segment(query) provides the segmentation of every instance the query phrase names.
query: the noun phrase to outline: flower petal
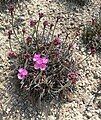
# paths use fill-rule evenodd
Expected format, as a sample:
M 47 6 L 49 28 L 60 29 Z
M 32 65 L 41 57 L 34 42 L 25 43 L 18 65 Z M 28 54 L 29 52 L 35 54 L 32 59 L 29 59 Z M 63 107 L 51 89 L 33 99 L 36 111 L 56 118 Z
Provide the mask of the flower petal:
M 43 63 L 47 64 L 48 62 L 48 58 L 44 57 L 42 58 L 43 62 Z
M 35 63 L 34 66 L 34 67 L 36 70 L 40 68 L 40 64 Z
M 41 58 L 37 58 L 36 63 L 38 64 L 42 64 L 43 63 L 43 59 Z
M 24 76 L 19 73 L 17 75 L 18 79 L 22 80 L 23 79 L 26 77 Z
M 22 69 L 24 70 L 21 72 L 22 75 L 27 76 L 28 75 L 28 71 L 26 69 Z
M 40 67 L 41 70 L 45 70 L 47 66 L 45 65 L 47 64 L 41 64 Z
M 18 72 L 20 73 L 23 72 L 24 69 L 23 68 L 19 68 Z
M 35 54 L 33 58 L 33 61 L 37 61 L 40 57 L 42 55 L 38 54 Z
M 18 71 L 19 73 L 26 76 L 27 74 L 28 76 L 28 71 L 25 69 L 24 68 L 20 68 Z

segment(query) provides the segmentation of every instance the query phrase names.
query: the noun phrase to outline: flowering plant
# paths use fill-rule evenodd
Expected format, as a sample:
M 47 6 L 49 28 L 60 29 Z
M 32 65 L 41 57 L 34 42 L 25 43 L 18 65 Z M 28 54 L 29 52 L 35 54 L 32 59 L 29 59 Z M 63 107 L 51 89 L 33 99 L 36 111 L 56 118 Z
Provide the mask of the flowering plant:
M 55 30 L 57 29 L 57 25 L 61 19 L 61 17 L 57 15 L 56 21 L 55 19 L 54 23 L 50 23 L 48 20 L 43 21 L 43 18 L 45 17 L 44 13 L 40 12 L 38 15 L 38 19 L 34 20 L 33 18 L 29 19 L 28 26 L 28 30 L 26 26 L 23 27 L 23 29 L 21 25 L 21 30 L 18 34 L 15 27 L 14 29 L 14 9 L 12 4 L 9 9 L 10 15 L 12 19 L 11 24 L 12 28 L 8 32 L 8 38 L 10 49 L 10 53 L 9 51 L 8 57 L 10 60 L 14 60 L 13 65 L 15 65 L 14 73 L 15 79 L 18 84 L 20 89 L 22 89 L 23 93 L 28 97 L 30 96 L 32 99 L 34 101 L 46 99 L 48 96 L 48 99 L 54 98 L 57 96 L 61 96 L 64 98 L 66 98 L 61 95 L 65 92 L 72 91 L 72 89 L 75 85 L 78 80 L 78 76 L 77 72 L 76 63 L 73 56 L 74 43 L 66 43 L 67 39 L 67 34 L 63 39 L 61 35 L 59 35 L 55 34 Z M 17 40 L 19 47 L 16 52 L 13 49 L 11 40 L 13 35 L 16 41 Z M 41 28 L 40 26 L 42 26 L 42 30 Z M 43 24 L 42 25 L 42 20 L 43 22 Z M 66 96 L 66 95 L 67 94 L 63 95 Z M 16 65 L 15 63 L 16 60 Z
M 101 52 L 101 9 L 99 13 L 99 18 L 92 18 L 92 19 L 88 25 L 87 23 L 84 27 L 81 39 L 82 39 L 84 45 L 86 45 L 87 50 L 88 50 L 91 52 L 89 53 L 93 55 L 97 52 Z
M 84 5 L 89 3 L 91 1 L 89 0 L 70 0 L 70 2 L 72 2 L 80 6 L 84 6 Z

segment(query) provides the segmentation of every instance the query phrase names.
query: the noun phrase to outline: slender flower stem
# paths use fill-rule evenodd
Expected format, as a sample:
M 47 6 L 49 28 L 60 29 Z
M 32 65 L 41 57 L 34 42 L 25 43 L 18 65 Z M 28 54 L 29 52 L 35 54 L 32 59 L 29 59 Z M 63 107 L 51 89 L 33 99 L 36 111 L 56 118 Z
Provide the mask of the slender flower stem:
M 36 30 L 36 39 L 38 36 L 38 30 L 40 22 L 40 18 L 38 21 L 38 24 Z
M 11 39 L 9 39 L 9 44 L 11 51 L 13 51 L 12 48 L 11 43 Z
M 30 88 L 32 86 L 33 82 L 33 81 L 37 82 L 36 81 L 41 77 L 43 71 L 41 71 L 35 79 L 36 80 L 33 80 L 31 82 L 29 86 Z
M 25 45 L 24 34 L 23 32 L 22 37 L 23 35 L 23 40 L 22 43 L 23 41 Z
M 14 26 L 13 15 L 11 16 L 12 20 L 12 24 L 11 22 L 13 33 L 14 31 L 14 34 L 20 45 L 20 43 L 19 39 L 15 31 Z
M 53 40 L 55 30 L 55 28 L 56 30 L 57 20 L 54 26 L 53 32 L 52 33 L 51 40 Z M 53 42 L 52 42 L 49 48 L 48 52 L 52 49 L 53 45 Z
M 27 48 L 27 46 L 25 42 L 24 36 L 24 32 L 23 34 L 23 41 L 26 48 Z
M 25 69 L 27 67 L 28 59 L 26 59 L 24 66 Z
M 51 29 L 49 29 L 48 35 L 47 39 L 48 37 L 48 40 L 51 32 Z
M 54 91 L 54 93 L 59 93 L 64 89 L 67 87 L 68 87 L 72 84 L 69 82 L 68 82 L 57 91 Z
M 52 34 L 51 40 L 53 40 L 55 29 L 56 29 L 57 21 L 56 22 L 54 26 L 54 28 Z
M 32 32 L 32 37 L 34 40 L 34 35 L 36 31 L 36 27 L 35 26 Z
M 39 18 L 38 23 L 36 30 L 36 42 L 37 48 L 39 48 L 38 41 L 38 31 L 40 20 Z
M 45 28 L 43 28 L 42 39 L 43 40 L 44 40 Z
M 38 75 L 35 80 L 36 81 L 40 78 L 43 72 L 42 70 Z

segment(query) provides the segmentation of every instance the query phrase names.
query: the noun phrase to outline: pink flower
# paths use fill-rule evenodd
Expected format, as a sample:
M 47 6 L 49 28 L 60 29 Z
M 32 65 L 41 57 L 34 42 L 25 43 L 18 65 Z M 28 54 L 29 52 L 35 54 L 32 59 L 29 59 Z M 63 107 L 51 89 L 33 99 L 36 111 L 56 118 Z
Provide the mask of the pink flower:
M 61 41 L 59 37 L 57 37 L 53 40 L 53 44 L 56 45 L 56 46 L 61 44 Z
M 32 37 L 30 36 L 29 35 L 26 39 L 26 43 L 28 44 L 32 42 Z
M 39 54 L 35 54 L 33 58 L 33 62 L 34 61 L 40 60 L 39 59 L 41 55 Z
M 44 64 L 47 64 L 48 63 L 48 59 L 45 57 L 43 57 L 42 60 Z
M 48 59 L 45 57 L 41 57 L 41 55 L 39 54 L 35 54 L 33 58 L 34 63 L 35 61 L 34 67 L 37 71 L 37 69 L 45 70 L 47 66 L 46 64 L 48 63 Z
M 17 75 L 19 80 L 20 78 L 22 80 L 26 78 L 28 74 L 28 71 L 24 68 L 19 68 L 18 72 L 19 72 Z
M 37 21 L 35 20 L 30 20 L 30 24 L 29 22 L 30 27 L 34 27 L 36 25 Z
M 68 79 L 73 83 L 71 84 L 76 84 L 77 79 L 78 75 L 76 72 L 69 72 L 68 75 Z
M 10 58 L 16 58 L 17 57 L 16 53 L 11 50 L 9 52 L 8 50 L 7 57 Z
M 34 65 L 34 67 L 36 70 L 41 69 L 41 70 L 45 70 L 47 66 L 45 65 L 47 64 L 40 63 L 42 64 L 38 64 L 37 61 Z

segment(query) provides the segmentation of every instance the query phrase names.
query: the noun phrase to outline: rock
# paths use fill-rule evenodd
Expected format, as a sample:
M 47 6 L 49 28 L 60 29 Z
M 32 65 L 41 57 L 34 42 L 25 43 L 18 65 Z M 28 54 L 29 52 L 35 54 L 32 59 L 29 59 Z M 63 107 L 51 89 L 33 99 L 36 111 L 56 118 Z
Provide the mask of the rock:
M 51 115 L 51 116 L 48 117 L 48 120 L 56 120 L 56 117 L 55 117 Z

